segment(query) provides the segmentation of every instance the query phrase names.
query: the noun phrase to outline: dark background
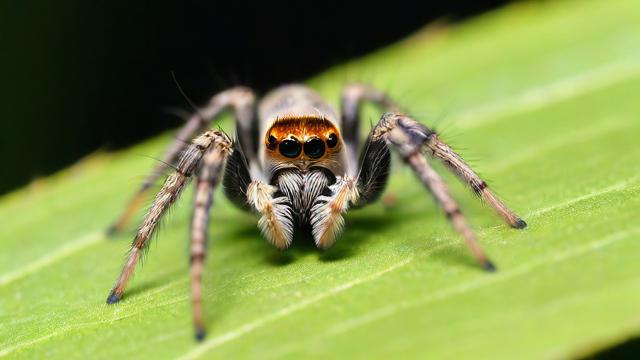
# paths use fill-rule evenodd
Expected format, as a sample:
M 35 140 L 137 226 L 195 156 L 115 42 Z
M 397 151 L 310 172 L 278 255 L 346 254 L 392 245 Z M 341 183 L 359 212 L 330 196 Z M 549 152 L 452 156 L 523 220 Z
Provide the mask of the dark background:
M 223 87 L 237 84 L 250 85 L 262 92 L 275 85 L 304 79 L 322 70 L 396 41 L 437 19 L 455 21 L 490 9 L 504 3 L 498 0 L 445 2 L 417 7 L 409 1 L 392 1 L 383 6 L 304 1 L 278 7 L 256 5 L 243 1 L 151 1 L 107 2 L 72 0 L 68 1 L 7 1 L 0 3 L 0 67 L 2 74 L 0 100 L 0 151 L 3 163 L 0 179 L 0 194 L 26 183 L 35 177 L 48 174 L 69 164 L 95 149 L 113 149 L 129 145 L 165 129 L 179 126 L 183 120 L 165 110 L 172 107 L 190 109 L 171 77 L 172 70 L 189 98 L 198 104 Z

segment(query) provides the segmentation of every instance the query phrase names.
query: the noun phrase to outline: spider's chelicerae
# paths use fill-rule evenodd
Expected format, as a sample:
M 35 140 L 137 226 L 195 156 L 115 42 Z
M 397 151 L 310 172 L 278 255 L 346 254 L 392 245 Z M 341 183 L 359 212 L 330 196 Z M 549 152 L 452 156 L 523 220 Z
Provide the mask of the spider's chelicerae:
M 253 91 L 243 87 L 232 88 L 215 95 L 208 104 L 191 117 L 165 155 L 163 161 L 144 183 L 112 231 L 122 230 L 139 205 L 144 194 L 170 163 L 175 163 L 174 172 L 167 178 L 140 226 L 121 274 L 107 298 L 108 305 L 119 301 L 142 253 L 164 213 L 178 198 L 192 176 L 196 177 L 196 190 L 191 229 L 190 260 L 194 325 L 197 339 L 204 338 L 201 283 L 208 223 L 214 190 L 222 178 L 226 196 L 241 208 L 255 212 L 259 216 L 258 225 L 264 237 L 272 244 L 282 250 L 290 246 L 295 229 L 309 232 L 318 248 L 325 249 L 333 245 L 343 228 L 343 215 L 349 208 L 366 206 L 379 198 L 385 187 L 389 173 L 391 148 L 395 148 L 403 159 L 414 171 L 468 245 L 473 255 L 485 270 L 492 271 L 496 269 L 482 250 L 443 180 L 430 164 L 431 158 L 439 159 L 502 217 L 513 228 L 524 228 L 527 224 L 507 207 L 487 188 L 487 184 L 432 130 L 408 116 L 384 93 L 366 85 L 354 84 L 346 87 L 342 93 L 340 116 L 312 90 L 302 85 L 286 85 L 271 91 L 258 104 Z M 363 101 L 372 102 L 386 111 L 368 136 L 358 160 L 360 108 Z M 210 121 L 227 109 L 233 110 L 236 122 L 236 142 L 220 131 L 204 130 Z M 190 139 L 202 131 L 189 145 L 181 139 Z

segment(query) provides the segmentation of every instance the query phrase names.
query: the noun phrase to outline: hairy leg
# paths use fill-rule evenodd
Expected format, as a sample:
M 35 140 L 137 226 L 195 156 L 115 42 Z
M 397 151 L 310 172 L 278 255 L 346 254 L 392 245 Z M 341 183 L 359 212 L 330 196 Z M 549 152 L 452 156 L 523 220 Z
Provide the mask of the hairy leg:
M 456 153 L 434 133 L 433 133 L 425 143 L 425 145 L 432 156 L 439 159 L 464 182 L 468 184 L 474 192 L 490 205 L 500 217 L 502 217 L 512 228 L 522 229 L 527 227 L 527 223 L 517 215 L 504 204 L 493 192 L 489 190 L 487 183 L 481 179 L 469 165 Z
M 235 87 L 218 93 L 211 98 L 208 104 L 193 114 L 178 133 L 175 140 L 167 149 L 161 160 L 154 170 L 150 173 L 140 188 L 127 205 L 124 212 L 108 230 L 109 235 L 124 230 L 143 202 L 146 192 L 176 159 L 180 153 L 187 146 L 188 142 L 197 132 L 202 131 L 208 124 L 225 110 L 229 108 L 233 109 L 236 120 L 238 137 L 243 146 L 248 157 L 255 159 L 255 147 L 252 139 L 255 113 L 255 96 L 250 89 L 243 87 Z
M 437 202 L 444 211 L 447 217 L 451 222 L 455 230 L 462 235 L 476 260 L 480 263 L 485 270 L 490 271 L 494 271 L 495 267 L 487 257 L 479 245 L 474 233 L 468 225 L 457 203 L 451 196 L 445 183 L 435 170 L 430 166 L 425 158 L 419 153 L 414 153 L 405 158 L 407 162 L 415 171 L 425 186 L 432 194 Z
M 512 227 L 521 229 L 527 226 L 526 222 L 520 218 L 503 203 L 494 193 L 489 190 L 486 182 L 481 179 L 465 161 L 437 136 L 435 132 L 424 126 L 420 125 L 429 136 L 425 138 L 424 146 L 429 150 L 430 155 L 439 159 L 464 182 L 470 185 L 473 191 L 485 201 Z M 353 156 L 358 146 L 359 117 L 361 102 L 368 101 L 378 106 L 389 113 L 384 115 L 385 123 L 398 123 L 393 117 L 402 117 L 409 119 L 406 115 L 401 114 L 401 108 L 383 92 L 370 86 L 359 84 L 352 84 L 343 89 L 341 107 L 344 135 L 349 148 L 354 149 Z M 388 158 L 383 147 L 377 146 L 376 137 L 370 137 L 360 162 L 360 177 L 359 186 L 363 195 L 361 200 L 362 206 L 369 199 L 375 199 L 381 191 L 380 182 L 386 179 L 386 161 L 380 161 Z M 375 167 L 368 166 L 366 161 L 376 160 L 379 164 Z
M 341 97 L 341 114 L 344 140 L 348 148 L 354 162 L 359 147 L 360 139 L 360 120 L 361 106 L 364 101 L 370 102 L 378 106 L 384 111 L 396 112 L 402 110 L 386 93 L 366 84 L 354 83 L 344 87 Z
M 202 166 L 199 172 L 196 184 L 195 201 L 192 219 L 191 234 L 190 257 L 190 267 L 192 294 L 192 303 L 195 334 L 197 340 L 202 340 L 205 335 L 202 300 L 202 277 L 206 255 L 207 229 L 210 216 L 210 211 L 213 201 L 213 192 L 219 183 L 223 165 L 226 157 L 226 153 L 219 151 L 209 151 L 204 156 L 202 160 Z
M 506 206 L 495 194 L 489 190 L 488 186 L 459 155 L 452 150 L 449 146 L 439 139 L 438 135 L 432 130 L 401 113 L 386 113 L 374 130 L 373 138 L 378 138 L 385 133 L 395 134 L 390 136 L 406 143 L 396 145 L 408 151 L 420 151 L 425 150 L 431 156 L 439 159 L 463 181 L 469 185 L 473 190 L 477 194 L 484 200 L 512 227 L 520 229 L 527 227 L 527 223 Z
M 156 196 L 152 205 L 145 217 L 134 239 L 126 262 L 121 273 L 107 299 L 107 304 L 118 302 L 122 297 L 128 281 L 133 273 L 136 265 L 140 258 L 161 218 L 168 208 L 173 205 L 193 174 L 198 168 L 204 155 L 210 151 L 217 152 L 226 157 L 231 150 L 232 143 L 227 136 L 218 131 L 210 130 L 196 138 L 184 152 L 179 160 L 175 170 L 166 180 L 163 186 Z
M 413 169 L 426 187 L 433 195 L 451 221 L 454 227 L 464 238 L 476 258 L 485 269 L 490 270 L 496 269 L 481 249 L 472 230 L 468 226 L 458 206 L 450 195 L 444 182 L 428 163 L 423 153 L 427 152 L 432 154 L 432 144 L 441 144 L 434 132 L 406 115 L 399 113 L 385 113 L 370 135 L 372 141 L 383 140 L 396 148 L 402 157 Z M 517 219 L 514 223 L 524 222 L 507 209 L 513 218 Z M 457 159 L 464 164 L 460 157 L 456 155 Z M 466 174 L 476 174 L 472 172 Z M 488 202 L 493 206 L 495 204 Z

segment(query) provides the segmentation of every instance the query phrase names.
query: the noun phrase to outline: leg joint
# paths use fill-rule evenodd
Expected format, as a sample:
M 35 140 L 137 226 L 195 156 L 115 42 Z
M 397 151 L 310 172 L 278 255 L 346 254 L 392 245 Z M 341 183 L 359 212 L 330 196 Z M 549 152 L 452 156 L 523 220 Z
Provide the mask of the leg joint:
M 455 207 L 451 209 L 445 210 L 447 218 L 450 219 L 462 215 L 462 213 L 459 207 L 455 206 L 457 207 Z
M 199 253 L 194 253 L 190 254 L 190 263 L 192 264 L 196 262 L 204 262 L 206 255 L 204 252 L 197 252 Z
M 473 190 L 476 194 L 480 194 L 483 190 L 487 188 L 489 186 L 483 181 L 478 182 L 476 181 L 471 181 L 470 184 Z

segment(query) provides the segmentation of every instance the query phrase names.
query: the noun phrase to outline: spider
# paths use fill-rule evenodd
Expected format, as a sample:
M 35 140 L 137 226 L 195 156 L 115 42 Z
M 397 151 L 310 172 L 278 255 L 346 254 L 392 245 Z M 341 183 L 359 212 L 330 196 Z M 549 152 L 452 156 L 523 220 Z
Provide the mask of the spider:
M 240 208 L 254 212 L 259 216 L 258 225 L 263 236 L 278 249 L 285 249 L 290 245 L 295 230 L 304 231 L 313 238 L 317 247 L 323 249 L 331 247 L 341 233 L 344 223 L 343 216 L 349 208 L 359 208 L 376 201 L 384 190 L 389 174 L 392 147 L 396 149 L 401 157 L 412 169 L 443 210 L 455 229 L 461 234 L 478 263 L 487 271 L 496 271 L 495 267 L 484 253 L 442 178 L 430 165 L 431 158 L 439 159 L 480 197 L 488 203 L 511 227 L 521 229 L 527 224 L 506 206 L 488 189 L 487 185 L 434 131 L 405 114 L 395 102 L 383 92 L 364 84 L 352 84 L 345 87 L 341 96 L 340 116 L 314 91 L 303 85 L 292 84 L 279 87 L 268 93 L 258 103 L 253 91 L 244 87 L 235 87 L 217 94 L 188 120 L 156 169 L 150 174 L 121 217 L 110 229 L 113 233 L 124 229 L 144 198 L 144 194 L 171 163 L 177 163 L 157 194 L 135 236 L 125 266 L 106 300 L 109 305 L 120 300 L 139 260 L 162 216 L 177 200 L 191 178 L 195 176 L 195 199 L 191 227 L 190 264 L 193 316 L 196 340 L 202 340 L 205 335 L 202 305 L 202 276 L 204 265 L 208 223 L 214 191 L 222 179 L 225 195 Z M 359 139 L 360 107 L 365 100 L 386 111 L 362 146 Z M 232 141 L 224 132 L 205 129 L 210 121 L 227 109 L 233 110 L 236 126 L 236 140 Z M 180 139 L 193 139 L 189 145 Z M 358 159 L 356 154 L 361 147 L 363 151 Z

